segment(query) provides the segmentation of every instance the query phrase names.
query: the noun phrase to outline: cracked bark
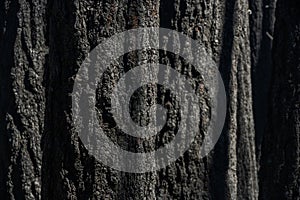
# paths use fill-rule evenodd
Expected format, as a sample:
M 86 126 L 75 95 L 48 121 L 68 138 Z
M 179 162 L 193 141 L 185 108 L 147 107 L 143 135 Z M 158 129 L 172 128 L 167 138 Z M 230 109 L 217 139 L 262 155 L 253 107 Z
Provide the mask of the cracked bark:
M 270 37 L 273 32 L 275 1 L 217 0 L 161 0 L 145 1 L 131 0 L 103 1 L 21 0 L 15 1 L 5 0 L 0 2 L 0 79 L 1 87 L 0 100 L 1 104 L 0 121 L 0 197 L 7 199 L 250 199 L 258 199 L 258 164 L 261 143 L 264 132 L 264 122 L 268 120 L 265 108 L 271 68 L 271 53 L 266 52 L 272 48 Z M 127 29 L 151 26 L 160 26 L 182 32 L 195 39 L 205 46 L 207 51 L 218 65 L 226 87 L 228 104 L 226 122 L 222 135 L 213 151 L 206 158 L 200 159 L 198 154 L 208 121 L 210 105 L 205 91 L 201 99 L 201 111 L 200 132 L 191 148 L 179 159 L 165 169 L 145 174 L 132 174 L 117 171 L 105 166 L 89 155 L 79 139 L 72 125 L 71 104 L 71 93 L 76 73 L 87 54 L 104 39 Z M 150 142 L 137 140 L 122 133 L 116 128 L 109 114 L 109 100 L 107 96 L 121 75 L 138 64 L 157 60 L 166 65 L 175 66 L 175 69 L 195 80 L 197 86 L 201 85 L 201 79 L 185 61 L 167 52 L 152 50 L 132 52 L 117 60 L 106 73 L 102 81 L 105 86 L 98 89 L 97 96 L 105 106 L 97 105 L 107 133 L 113 142 L 131 151 L 149 151 L 173 138 L 175 128 L 164 129 L 164 134 L 156 137 Z M 261 196 L 267 199 L 277 192 L 283 192 L 290 185 L 289 198 L 297 197 L 296 176 L 285 179 L 280 184 L 270 181 L 274 172 L 283 177 L 292 172 L 297 175 L 296 161 L 300 156 L 295 154 L 295 160 L 286 162 L 284 170 L 273 172 L 263 156 L 276 155 L 278 150 L 276 144 L 282 145 L 279 130 L 290 132 L 291 147 L 285 153 L 295 153 L 298 147 L 296 141 L 299 122 L 295 101 L 290 101 L 290 106 L 282 107 L 281 113 L 291 112 L 289 120 L 282 120 L 282 129 L 268 129 L 264 145 L 260 180 Z M 136 92 L 132 102 L 133 107 L 132 116 L 137 123 L 146 124 L 149 118 L 146 111 L 156 100 L 166 106 L 174 102 L 174 111 L 170 118 L 176 123 L 179 119 L 176 113 L 177 106 L 174 98 L 163 88 L 151 86 L 141 88 Z M 298 69 L 290 67 L 284 74 L 281 69 L 283 60 L 276 56 L 276 61 L 272 75 L 272 93 L 275 100 L 270 109 L 271 123 L 279 124 L 280 116 L 275 109 L 285 101 L 286 96 L 299 93 L 280 93 L 280 84 L 289 77 L 288 72 L 292 74 L 290 79 L 297 83 Z M 284 33 L 279 34 L 279 28 L 286 23 L 280 20 L 274 33 L 277 44 L 273 55 L 281 55 L 281 38 L 289 36 L 291 42 L 286 47 L 293 48 L 290 66 L 296 62 L 298 46 L 293 47 L 293 39 L 298 37 L 296 30 L 297 21 L 292 19 L 298 17 L 297 12 L 292 10 L 290 17 L 295 26 L 287 26 Z M 286 11 L 292 4 L 285 5 L 281 2 L 278 9 Z M 277 139 L 273 141 L 271 135 L 274 131 Z M 269 10 L 263 7 L 267 4 L 271 6 Z M 275 159 L 275 166 L 282 165 Z M 253 11 L 249 19 L 249 8 Z M 291 170 L 288 163 L 293 162 Z M 273 190 L 268 184 L 275 185 Z M 278 10 L 277 17 L 282 18 Z M 291 86 L 289 92 L 296 88 Z M 268 147 L 270 142 L 275 144 Z
M 45 99 L 43 81 L 44 64 L 46 60 L 45 55 L 47 51 L 45 31 L 45 2 L 41 1 L 1 1 L 0 6 L 1 10 L 0 29 L 0 50 L 1 54 L 0 61 L 1 90 L 0 97 L 1 106 L 0 119 L 0 146 L 1 150 L 0 173 L 0 195 L 2 199 L 39 199 L 41 196 L 41 155 L 40 140 L 44 125 L 43 117 L 44 119 Z

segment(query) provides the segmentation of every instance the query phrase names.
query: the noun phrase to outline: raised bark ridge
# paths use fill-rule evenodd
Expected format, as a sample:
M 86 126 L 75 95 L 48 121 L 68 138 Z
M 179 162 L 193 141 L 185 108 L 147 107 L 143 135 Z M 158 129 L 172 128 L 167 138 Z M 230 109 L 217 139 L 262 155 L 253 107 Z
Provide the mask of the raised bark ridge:
M 278 0 L 277 7 L 275 0 L 238 1 L 234 0 L 152 0 L 141 1 L 135 0 L 100 1 L 24 0 L 2 0 L 0 4 L 0 105 L 0 196 L 4 199 L 259 199 L 299 199 L 300 194 L 299 165 L 299 51 L 299 4 L 290 0 Z M 79 139 L 72 125 L 71 96 L 75 76 L 86 55 L 105 38 L 129 28 L 159 26 L 176 30 L 184 33 L 202 43 L 218 65 L 226 87 L 228 102 L 228 109 L 226 122 L 222 135 L 213 151 L 203 159 L 199 159 L 198 152 L 208 123 L 210 104 L 204 88 L 200 99 L 201 111 L 200 132 L 191 148 L 178 160 L 166 168 L 156 172 L 141 174 L 133 174 L 116 171 L 103 165 L 90 156 Z M 117 60 L 106 73 L 102 80 L 104 86 L 99 88 L 97 96 L 103 104 L 96 104 L 106 132 L 113 141 L 124 148 L 133 151 L 149 151 L 173 138 L 179 119 L 177 102 L 164 88 L 152 86 L 140 88 L 132 99 L 132 117 L 137 123 L 146 124 L 149 117 L 144 111 L 156 101 L 167 107 L 174 104 L 170 117 L 176 127 L 165 129 L 163 134 L 154 138 L 149 142 L 126 136 L 117 129 L 109 113 L 109 100 L 107 96 L 123 73 L 139 64 L 155 60 L 172 67 L 196 81 L 196 90 L 201 89 L 201 77 L 183 59 L 168 52 L 153 50 L 132 52 Z

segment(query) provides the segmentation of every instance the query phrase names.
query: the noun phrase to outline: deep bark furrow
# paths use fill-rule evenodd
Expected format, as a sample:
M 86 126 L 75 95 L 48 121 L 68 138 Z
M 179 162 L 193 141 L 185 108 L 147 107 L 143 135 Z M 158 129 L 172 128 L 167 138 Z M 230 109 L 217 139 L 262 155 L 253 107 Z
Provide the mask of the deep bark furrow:
M 260 175 L 261 179 L 260 187 L 262 192 L 260 195 L 261 199 L 272 199 L 276 198 L 283 199 L 299 199 L 300 191 L 299 157 L 300 147 L 299 138 L 300 134 L 299 129 L 299 102 L 300 92 L 299 88 L 300 80 L 300 64 L 299 60 L 300 54 L 300 23 L 299 19 L 300 15 L 299 6 L 299 2 L 287 0 L 287 1 L 278 0 L 276 15 L 273 55 L 273 66 L 271 96 L 269 102 L 269 121 L 263 144 Z
M 300 91 L 299 87 L 300 73 L 299 55 L 300 49 L 300 4 L 292 0 L 193 0 L 106 0 L 102 1 L 82 0 L 74 1 L 52 0 L 1 0 L 0 5 L 0 145 L 0 199 L 211 199 L 300 199 L 300 176 L 299 171 L 300 159 Z M 212 152 L 204 158 L 198 157 L 202 141 L 206 135 L 210 116 L 211 102 L 201 76 L 185 59 L 170 52 L 155 49 L 132 51 L 114 61 L 106 70 L 95 92 L 97 100 L 95 105 L 101 128 L 111 140 L 125 150 L 135 152 L 150 152 L 169 142 L 173 139 L 180 124 L 180 106 L 176 98 L 168 88 L 151 84 L 141 87 L 135 92 L 130 101 L 130 114 L 133 121 L 140 125 L 147 125 L 150 119 L 149 108 L 157 103 L 167 108 L 168 116 L 166 126 L 156 135 L 147 140 L 130 136 L 118 127 L 111 113 L 110 95 L 121 77 L 130 70 L 139 65 L 152 62 L 159 62 L 173 68 L 188 78 L 199 98 L 200 116 L 199 126 L 200 130 L 190 148 L 177 161 L 158 171 L 139 174 L 121 172 L 107 166 L 96 160 L 84 146 L 74 126 L 72 111 L 72 96 L 74 81 L 80 66 L 91 50 L 107 38 L 129 29 L 152 26 L 167 28 L 181 32 L 196 40 L 205 47 L 207 53 L 216 63 L 223 78 L 227 96 L 227 112 L 226 121 L 221 137 Z M 187 43 L 182 44 L 178 41 L 178 46 L 183 47 L 185 51 L 192 52 Z M 133 167 L 143 162 L 142 160 L 130 164 L 126 159 L 122 165 L 128 164 Z M 141 83 L 144 74 L 135 74 Z M 111 152 L 111 159 L 119 155 L 115 152 Z M 91 90 L 84 87 L 83 92 L 88 94 Z M 131 45 L 137 41 L 127 39 Z M 83 114 L 85 108 L 79 108 Z M 179 146 L 175 146 L 173 154 Z M 90 134 L 85 137 L 90 140 Z M 116 49 L 121 47 L 111 46 Z

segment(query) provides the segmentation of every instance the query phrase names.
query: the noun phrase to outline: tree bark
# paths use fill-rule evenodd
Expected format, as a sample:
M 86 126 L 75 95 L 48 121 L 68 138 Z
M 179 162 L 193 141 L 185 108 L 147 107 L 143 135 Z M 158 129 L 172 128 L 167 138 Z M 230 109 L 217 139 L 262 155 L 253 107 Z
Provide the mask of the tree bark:
M 43 196 L 48 199 L 77 197 L 78 198 L 116 198 L 120 199 L 129 198 L 138 199 L 145 198 L 152 199 L 157 198 L 188 199 L 229 198 L 233 199 L 242 198 L 256 199 L 258 193 L 254 141 L 254 127 L 252 114 L 250 56 L 248 14 L 248 5 L 247 1 L 237 2 L 233 1 L 212 3 L 201 1 L 182 1 L 110 2 L 95 5 L 90 2 L 63 3 L 55 1 L 49 7 L 50 16 L 49 25 L 49 73 L 47 93 L 46 130 L 44 139 Z M 106 167 L 89 157 L 83 149 L 71 128 L 70 101 L 69 95 L 72 85 L 72 77 L 87 53 L 100 41 L 113 34 L 127 29 L 146 26 L 157 26 L 159 25 L 177 30 L 187 34 L 197 39 L 207 47 L 207 51 L 214 54 L 214 58 L 220 65 L 220 69 L 224 77 L 229 99 L 229 109 L 226 128 L 220 145 L 212 155 L 205 159 L 197 158 L 198 144 L 175 163 L 160 171 L 138 175 L 119 172 Z M 188 70 L 177 62 L 177 66 L 181 71 Z M 219 175 L 223 176 L 223 183 L 219 184 Z M 164 60 L 175 62 L 166 55 Z M 225 164 L 223 161 L 220 157 L 225 157 Z
M 299 60 L 300 52 L 300 44 L 299 40 L 300 34 L 299 30 L 300 26 L 299 15 L 300 17 L 299 2 L 287 0 L 287 1 L 278 0 L 276 15 L 276 19 L 273 54 L 273 66 L 271 95 L 269 102 L 269 119 L 268 128 L 265 135 L 261 163 L 262 168 L 260 173 L 261 181 L 260 187 L 262 191 L 260 195 L 261 199 L 300 199 L 300 194 L 299 151 L 300 147 L 299 138 L 300 134 L 299 115 L 300 117 L 299 100 L 300 64 Z
M 250 2 L 250 39 L 251 51 L 252 73 L 253 93 L 252 91 L 253 99 L 254 118 L 255 124 L 256 148 L 256 152 L 258 163 L 261 153 L 261 147 L 268 119 L 268 111 L 269 93 L 271 85 L 272 67 L 272 50 L 274 30 L 275 16 L 276 4 L 277 0 L 258 0 Z
M 295 199 L 299 197 L 299 173 L 297 169 L 299 157 L 299 61 L 299 25 L 297 5 L 290 0 L 279 0 L 277 9 L 275 0 L 257 0 L 249 2 L 245 0 L 148 0 L 86 1 L 40 0 L 5 0 L 0 2 L 0 79 L 1 87 L 0 100 L 1 104 L 0 117 L 0 197 L 7 199 L 259 199 L 274 199 L 278 196 L 284 198 Z M 133 28 L 154 26 L 167 28 L 181 32 L 200 42 L 218 66 L 225 84 L 227 96 L 227 112 L 226 121 L 221 137 L 212 152 L 204 158 L 200 158 L 199 151 L 209 123 L 211 105 L 206 89 L 201 93 L 199 105 L 201 109 L 200 130 L 189 150 L 175 162 L 165 168 L 158 171 L 139 174 L 121 172 L 106 166 L 97 160 L 87 151 L 74 128 L 72 112 L 72 94 L 75 77 L 82 63 L 90 51 L 107 38 L 113 35 Z M 149 85 L 141 88 L 133 95 L 131 116 L 134 121 L 141 125 L 147 124 L 149 120 L 147 109 L 157 102 L 168 108 L 169 118 L 174 121 L 175 127 L 168 127 L 149 141 L 140 140 L 125 134 L 119 130 L 109 112 L 110 102 L 109 95 L 122 75 L 140 64 L 155 61 L 170 66 L 193 80 L 197 84 L 195 91 L 199 91 L 202 80 L 194 68 L 183 59 L 169 52 L 158 50 L 142 50 L 131 52 L 116 60 L 105 73 L 97 92 L 97 110 L 105 132 L 113 142 L 132 152 L 153 151 L 156 147 L 170 141 L 176 133 L 176 124 L 180 121 L 176 100 L 165 88 Z M 274 11 L 278 9 L 276 16 L 277 21 L 273 39 Z M 267 108 L 269 86 L 272 104 Z M 274 42 L 273 65 L 270 51 Z M 264 129 L 266 121 L 269 125 L 266 134 Z M 262 146 L 262 159 L 260 157 Z
M 0 196 L 4 199 L 41 199 L 41 176 L 42 154 L 40 144 L 40 139 L 43 132 L 44 124 L 45 96 L 43 81 L 43 77 L 46 61 L 46 56 L 48 49 L 46 45 L 47 36 L 45 32 L 46 28 L 45 13 L 46 6 L 45 1 L 18 1 L 1 1 L 0 6 L 0 79 L 1 88 L 0 99 L 1 104 L 0 117 Z

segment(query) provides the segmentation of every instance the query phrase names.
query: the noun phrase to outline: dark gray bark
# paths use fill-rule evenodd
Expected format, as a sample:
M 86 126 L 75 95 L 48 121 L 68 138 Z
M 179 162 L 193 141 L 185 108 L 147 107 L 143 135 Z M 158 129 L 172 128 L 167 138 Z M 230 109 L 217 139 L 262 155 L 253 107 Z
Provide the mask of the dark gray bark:
M 47 84 L 47 104 L 45 133 L 43 142 L 44 146 L 43 173 L 43 195 L 44 199 L 93 198 L 140 199 L 145 198 L 149 199 L 160 198 L 180 199 L 239 198 L 257 199 L 258 193 L 254 138 L 254 128 L 252 115 L 250 53 L 248 15 L 248 5 L 247 1 L 239 2 L 215 2 L 193 1 L 129 2 L 109 2 L 94 4 L 90 2 L 63 3 L 55 1 L 49 7 L 50 16 L 49 25 L 49 63 Z M 220 68 L 223 73 L 228 93 L 229 105 L 228 123 L 222 141 L 215 153 L 204 159 L 198 159 L 197 154 L 200 145 L 195 145 L 179 160 L 165 169 L 155 172 L 138 175 L 118 172 L 104 166 L 88 156 L 71 127 L 70 102 L 70 95 L 72 84 L 72 78 L 87 52 L 104 38 L 127 29 L 132 28 L 158 25 L 181 31 L 197 39 L 207 47 L 207 51 L 212 53 L 216 62 L 220 63 Z M 176 67 L 182 71 L 187 70 L 186 66 L 162 53 L 162 61 L 168 63 L 176 63 Z M 128 59 L 133 63 L 137 62 L 134 54 L 130 54 Z M 144 52 L 140 52 L 141 57 L 147 58 Z M 219 182 L 219 175 L 222 175 L 223 183 Z M 117 133 L 112 128 L 111 133 Z M 220 157 L 226 158 L 224 162 Z M 155 95 L 150 92 L 149 96 Z M 198 140 L 196 144 L 202 142 Z
M 271 77 L 271 54 L 275 4 L 275 0 L 238 1 L 234 0 L 148 0 L 144 1 L 132 0 L 103 1 L 97 2 L 92 1 L 34 0 L 20 1 L 5 0 L 0 2 L 0 79 L 1 87 L 0 100 L 1 104 L 0 117 L 0 196 L 4 199 L 258 199 L 259 194 L 258 181 L 258 159 L 264 131 L 264 124 L 267 120 L 267 94 Z M 166 168 L 158 171 L 139 174 L 120 172 L 106 166 L 99 162 L 86 150 L 73 127 L 71 110 L 72 102 L 71 95 L 76 74 L 87 54 L 103 40 L 117 33 L 133 28 L 159 26 L 182 32 L 195 39 L 205 46 L 207 51 L 218 65 L 226 88 L 228 105 L 226 123 L 219 141 L 213 151 L 203 159 L 199 158 L 200 145 L 206 130 L 209 117 L 210 101 L 204 89 L 199 102 L 201 109 L 200 131 L 190 149 L 178 160 Z M 288 186 L 290 199 L 298 197 L 299 175 L 297 168 L 299 156 L 299 122 L 298 101 L 299 66 L 293 67 L 299 57 L 297 17 L 299 13 L 291 9 L 298 7 L 282 1 L 278 9 L 286 14 L 276 13 L 280 20 L 276 24 L 274 57 L 275 63 L 272 78 L 272 90 L 273 98 L 270 115 L 271 123 L 265 137 L 261 166 L 260 185 L 260 196 L 266 199 L 275 199 L 275 193 L 282 197 Z M 108 109 L 110 105 L 108 96 L 121 75 L 139 64 L 158 60 L 163 64 L 171 66 L 201 85 L 201 77 L 182 59 L 167 52 L 155 50 L 147 51 L 142 50 L 129 53 L 115 62 L 105 74 L 97 93 L 100 103 L 96 105 L 105 131 L 112 141 L 126 149 L 135 152 L 151 151 L 158 146 L 172 140 L 177 126 L 164 129 L 163 133 L 148 141 L 138 140 L 123 133 L 116 127 Z M 170 103 L 174 106 L 170 117 L 176 125 L 180 119 L 177 112 L 179 108 L 175 100 L 164 88 L 153 86 L 140 88 L 134 95 L 132 115 L 133 120 L 140 124 L 147 124 L 149 118 L 146 110 L 157 101 L 167 108 Z M 293 160 L 288 156 L 280 160 L 275 159 L 285 141 L 291 141 L 284 153 L 293 153 Z M 286 79 L 291 81 L 284 93 L 279 92 Z M 281 178 L 279 183 L 272 181 L 273 175 L 278 172 Z M 272 166 L 280 167 L 283 162 L 285 169 L 280 171 L 272 170 Z M 289 27 L 283 19 L 286 15 L 293 23 Z M 287 137 L 282 140 L 281 131 L 288 132 Z M 289 43 L 281 42 L 283 37 L 289 37 Z M 289 66 L 287 71 L 283 68 L 284 61 Z M 288 113 L 288 118 L 281 119 L 283 113 Z M 279 32 L 281 25 L 285 27 L 283 33 Z M 268 155 L 275 161 L 270 165 Z M 286 52 L 281 46 L 291 50 Z M 286 97 L 289 103 L 285 106 Z M 277 139 L 273 140 L 273 132 Z
M 42 156 L 40 144 L 40 140 L 44 125 L 45 95 L 44 96 L 43 76 L 46 60 L 45 56 L 47 52 L 45 29 L 46 31 L 45 10 L 46 6 L 45 1 L 40 1 L 0 1 L 0 81 L 1 87 L 0 100 L 1 104 L 0 117 L 0 195 L 1 199 L 40 199 L 41 195 L 41 172 Z

